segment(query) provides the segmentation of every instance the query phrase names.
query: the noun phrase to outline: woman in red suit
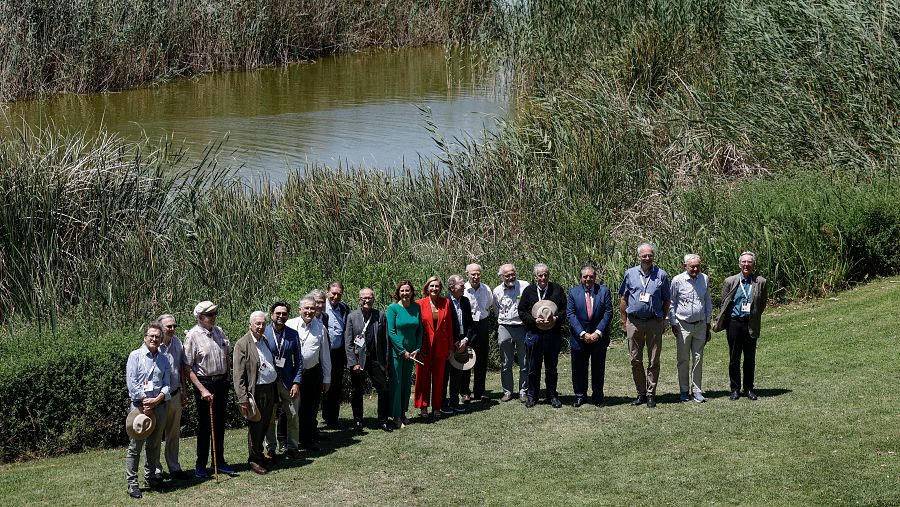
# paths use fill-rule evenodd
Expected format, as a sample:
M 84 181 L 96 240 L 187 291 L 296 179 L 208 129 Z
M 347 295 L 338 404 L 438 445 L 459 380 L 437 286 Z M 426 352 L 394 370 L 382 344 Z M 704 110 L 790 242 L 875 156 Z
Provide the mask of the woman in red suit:
M 448 299 L 441 296 L 442 282 L 437 276 L 433 276 L 426 281 L 423 293 L 426 297 L 416 301 L 420 305 L 424 331 L 421 350 L 418 356 L 422 364 L 416 364 L 415 391 L 415 407 L 420 408 L 422 417 L 428 417 L 428 406 L 432 408 L 431 418 L 440 419 L 444 393 L 444 373 L 453 342 L 453 320 L 450 313 L 451 305 Z

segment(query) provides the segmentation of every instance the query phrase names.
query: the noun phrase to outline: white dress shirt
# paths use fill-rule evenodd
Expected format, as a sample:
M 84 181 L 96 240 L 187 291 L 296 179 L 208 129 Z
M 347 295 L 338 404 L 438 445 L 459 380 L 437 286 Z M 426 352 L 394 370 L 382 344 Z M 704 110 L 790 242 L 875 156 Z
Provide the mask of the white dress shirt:
M 324 325 L 320 319 L 313 319 L 307 325 L 300 316 L 287 321 L 285 325 L 298 331 L 303 359 L 304 372 L 321 363 L 323 374 L 323 383 L 331 384 L 331 368 L 330 345 Z

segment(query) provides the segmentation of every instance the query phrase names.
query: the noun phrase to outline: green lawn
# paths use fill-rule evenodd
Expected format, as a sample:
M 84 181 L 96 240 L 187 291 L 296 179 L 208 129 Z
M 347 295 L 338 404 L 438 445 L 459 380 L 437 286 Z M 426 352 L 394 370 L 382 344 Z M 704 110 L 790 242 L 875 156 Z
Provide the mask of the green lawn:
M 262 478 L 245 470 L 245 430 L 229 431 L 226 441 L 228 459 L 239 466 L 239 475 L 174 487 L 163 493 L 145 492 L 145 504 L 337 504 L 470 504 L 763 505 L 900 505 L 900 469 L 897 453 L 900 442 L 900 370 L 897 366 L 900 278 L 882 280 L 829 299 L 771 309 L 765 318 L 758 354 L 758 402 L 727 400 L 727 345 L 721 332 L 707 347 L 704 382 L 710 399 L 706 404 L 678 404 L 674 349 L 670 334 L 664 344 L 660 405 L 652 410 L 626 404 L 634 395 L 626 351 L 620 341 L 611 349 L 607 362 L 606 392 L 611 406 L 554 409 L 544 404 L 527 411 L 517 400 L 503 404 L 479 404 L 474 412 L 430 425 L 417 425 L 389 434 L 373 431 L 358 437 L 344 431 L 332 432 L 323 453 L 297 465 L 285 465 Z M 42 504 L 129 504 L 123 476 L 123 448 L 0 466 L 0 505 Z M 571 396 L 568 357 L 561 358 L 561 391 Z M 189 438 L 182 445 L 182 464 L 191 468 L 194 440 Z M 499 375 L 490 375 L 490 387 L 499 389 Z

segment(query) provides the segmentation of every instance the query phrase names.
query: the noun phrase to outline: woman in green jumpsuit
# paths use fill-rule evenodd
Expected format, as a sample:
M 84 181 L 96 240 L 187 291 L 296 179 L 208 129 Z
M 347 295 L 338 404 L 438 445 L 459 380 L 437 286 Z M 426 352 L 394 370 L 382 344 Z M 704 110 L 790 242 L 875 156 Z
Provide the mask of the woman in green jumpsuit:
M 393 418 L 395 427 L 402 428 L 410 423 L 405 414 L 408 409 L 412 382 L 411 376 L 415 365 L 415 360 L 421 346 L 423 331 L 420 306 L 413 301 L 414 288 L 409 280 L 402 280 L 397 285 L 395 296 L 398 302 L 389 306 L 386 312 L 387 330 L 390 345 L 391 355 L 388 389 L 390 396 L 390 414 Z

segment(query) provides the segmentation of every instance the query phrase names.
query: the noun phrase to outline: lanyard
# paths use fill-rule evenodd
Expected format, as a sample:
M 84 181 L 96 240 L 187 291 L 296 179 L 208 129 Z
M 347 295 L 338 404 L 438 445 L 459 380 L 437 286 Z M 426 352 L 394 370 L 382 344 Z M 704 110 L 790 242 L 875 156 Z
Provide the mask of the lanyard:
M 745 290 L 743 281 L 740 282 L 740 288 L 745 298 L 749 301 L 751 297 L 752 291 L 752 283 L 751 285 L 749 278 L 748 280 L 749 290 Z
M 652 276 L 653 269 L 652 266 L 650 271 L 645 278 L 642 270 L 639 269 L 639 270 L 642 286 L 645 293 L 649 284 L 649 282 Z
M 538 286 L 536 286 L 536 290 L 539 302 L 540 301 L 541 301 L 545 298 L 546 294 L 549 289 L 549 282 L 546 288 L 545 286 L 545 288 L 542 295 L 541 290 Z
M 374 312 L 372 312 L 366 320 L 364 324 L 364 326 L 360 334 L 365 337 L 365 334 L 370 323 Z
M 156 358 L 158 357 L 159 353 L 158 351 L 155 357 L 151 352 L 150 358 L 151 360 L 151 366 L 149 370 L 146 375 L 145 381 L 149 381 L 151 379 L 156 366 Z

